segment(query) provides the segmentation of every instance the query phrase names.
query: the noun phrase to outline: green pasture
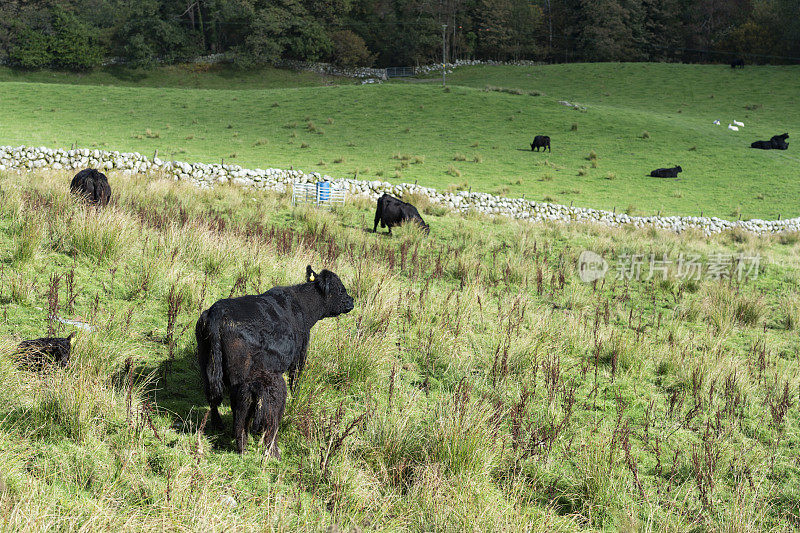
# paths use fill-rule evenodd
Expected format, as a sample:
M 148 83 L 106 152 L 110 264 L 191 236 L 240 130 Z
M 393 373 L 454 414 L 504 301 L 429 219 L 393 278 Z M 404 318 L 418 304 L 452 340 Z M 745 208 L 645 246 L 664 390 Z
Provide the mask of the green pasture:
M 312 75 L 265 69 L 257 76 L 227 68 L 196 72 L 184 66 L 154 71 L 104 71 L 86 76 L 0 71 L 0 113 L 0 143 L 63 147 L 76 146 L 134 151 L 187 161 L 228 162 L 248 167 L 290 167 L 342 177 L 418 183 L 442 189 L 464 189 L 641 214 L 709 215 L 730 218 L 785 218 L 798 215 L 800 157 L 795 156 L 793 132 L 800 131 L 800 67 L 755 66 L 736 71 L 717 65 L 633 64 L 577 64 L 528 67 L 473 67 L 457 69 L 450 77 L 450 88 L 442 89 L 435 77 L 375 85 L 354 85 L 351 79 L 327 86 L 332 80 Z M 748 148 L 751 142 L 789 131 L 789 151 L 761 151 Z M 684 171 L 677 180 L 648 178 L 651 169 L 681 164 Z M 530 153 L 529 144 L 536 133 L 551 136 L 553 153 Z M 563 99 L 586 107 L 586 113 L 558 104 Z M 734 119 L 746 123 L 738 133 L 726 129 Z

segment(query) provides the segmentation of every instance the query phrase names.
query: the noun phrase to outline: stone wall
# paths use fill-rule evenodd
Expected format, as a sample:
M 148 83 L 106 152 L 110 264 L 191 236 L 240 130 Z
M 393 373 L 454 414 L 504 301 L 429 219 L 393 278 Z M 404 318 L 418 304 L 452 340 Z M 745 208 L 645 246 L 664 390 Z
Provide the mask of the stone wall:
M 335 179 L 330 176 L 296 170 L 274 169 L 247 169 L 238 165 L 193 163 L 148 158 L 138 153 L 82 149 L 70 150 L 20 146 L 0 146 L 0 171 L 26 172 L 39 169 L 76 170 L 89 167 L 118 172 L 123 175 L 140 174 L 162 175 L 177 180 L 187 181 L 200 188 L 210 188 L 220 184 L 284 191 L 294 182 L 306 182 L 327 181 L 351 195 L 376 199 L 385 192 L 400 197 L 407 193 L 424 194 L 434 203 L 455 211 L 475 211 L 490 215 L 500 215 L 535 221 L 554 221 L 568 223 L 596 223 L 614 227 L 629 225 L 640 227 L 654 227 L 679 232 L 691 228 L 697 228 L 708 234 L 738 228 L 758 234 L 800 231 L 800 218 L 772 221 L 753 219 L 745 221 L 730 221 L 712 217 L 640 217 L 594 209 L 561 205 L 518 198 L 499 197 L 487 193 L 462 191 L 454 193 L 444 192 L 414 184 L 394 184 L 378 180 Z

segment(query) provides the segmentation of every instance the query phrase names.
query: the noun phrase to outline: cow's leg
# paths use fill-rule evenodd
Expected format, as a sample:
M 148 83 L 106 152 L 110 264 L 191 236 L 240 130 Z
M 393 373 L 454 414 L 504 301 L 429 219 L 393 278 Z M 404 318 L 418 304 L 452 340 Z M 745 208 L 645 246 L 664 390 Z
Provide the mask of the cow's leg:
M 373 233 L 376 233 L 378 224 L 381 220 L 382 216 L 382 206 L 381 199 L 379 199 L 376 206 L 376 211 L 374 221 Z
M 551 152 L 551 148 L 549 142 L 547 146 L 549 152 Z
M 218 408 L 218 404 L 211 404 L 210 411 L 210 419 L 212 426 L 218 429 L 224 429 L 224 424 L 219 413 Z
M 299 379 L 303 371 L 305 365 L 307 354 L 307 342 L 301 349 L 299 355 L 288 369 L 289 383 L 290 390 L 294 391 L 295 384 Z
M 285 381 L 281 375 L 276 375 L 265 389 L 261 399 L 264 403 L 263 437 L 263 442 L 267 448 L 265 453 L 269 456 L 279 460 L 280 458 L 280 451 L 278 446 L 277 435 L 281 419 L 284 413 L 287 393 Z
M 236 441 L 236 449 L 239 454 L 243 454 L 247 443 L 247 436 L 253 405 L 252 396 L 248 384 L 242 384 L 231 388 L 231 406 L 233 414 L 234 424 L 234 437 Z

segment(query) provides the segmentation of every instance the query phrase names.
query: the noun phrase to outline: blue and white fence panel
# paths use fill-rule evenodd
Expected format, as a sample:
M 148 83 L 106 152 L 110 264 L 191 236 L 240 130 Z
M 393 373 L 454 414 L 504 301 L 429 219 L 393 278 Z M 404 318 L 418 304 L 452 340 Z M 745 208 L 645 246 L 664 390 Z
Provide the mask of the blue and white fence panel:
M 305 204 L 311 204 L 320 207 L 331 207 L 335 205 L 343 205 L 345 202 L 346 191 L 328 182 L 321 181 L 316 183 L 306 183 L 294 182 L 292 185 L 292 205 Z

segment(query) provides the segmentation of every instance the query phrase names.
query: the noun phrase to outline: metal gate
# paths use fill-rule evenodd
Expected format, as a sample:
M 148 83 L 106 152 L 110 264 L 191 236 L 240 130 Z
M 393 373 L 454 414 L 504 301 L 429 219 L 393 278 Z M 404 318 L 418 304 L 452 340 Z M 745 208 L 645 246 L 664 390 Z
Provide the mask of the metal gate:
M 388 78 L 403 77 L 409 77 L 414 75 L 414 67 L 387 67 L 386 70 L 386 74 Z
M 329 182 L 322 182 L 313 183 L 304 183 L 296 182 L 292 183 L 292 204 L 312 204 L 318 207 L 331 207 L 336 204 L 343 205 L 345 201 L 346 191 L 335 186 Z

